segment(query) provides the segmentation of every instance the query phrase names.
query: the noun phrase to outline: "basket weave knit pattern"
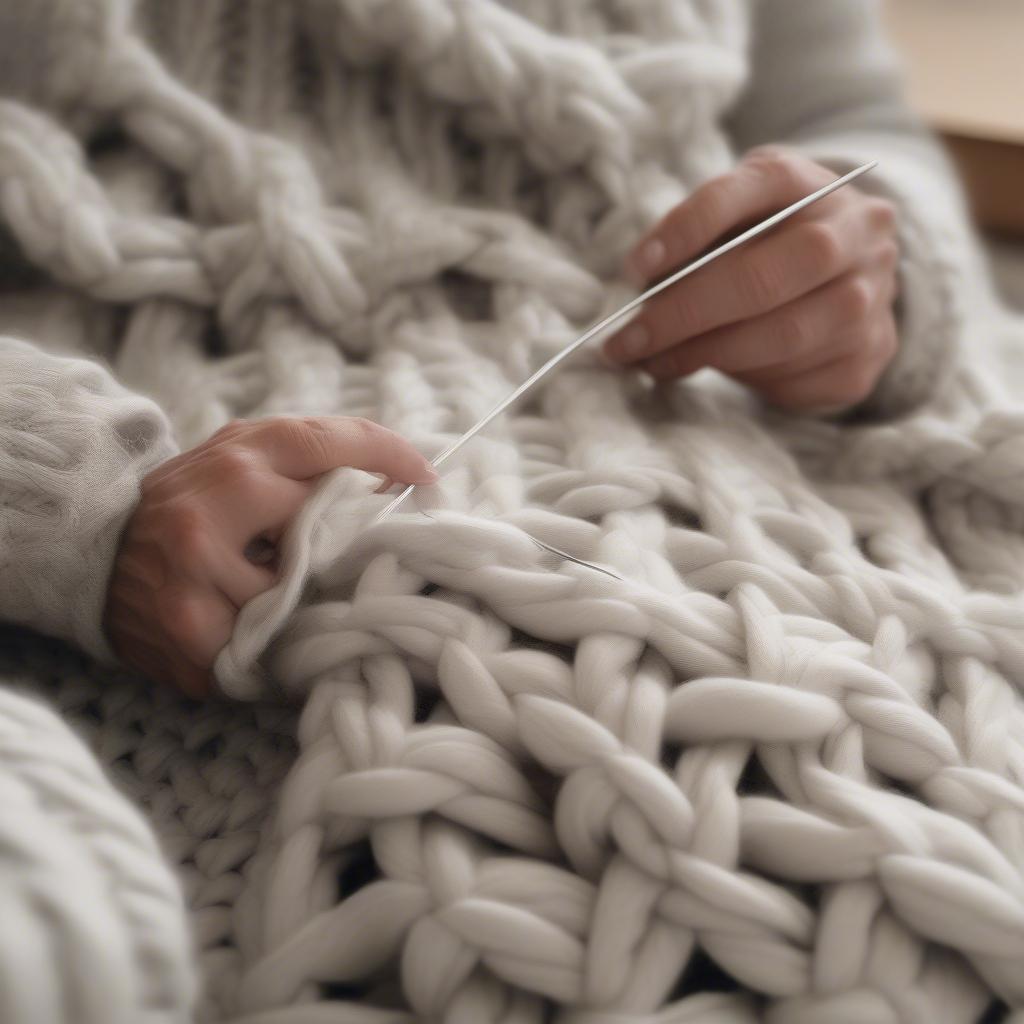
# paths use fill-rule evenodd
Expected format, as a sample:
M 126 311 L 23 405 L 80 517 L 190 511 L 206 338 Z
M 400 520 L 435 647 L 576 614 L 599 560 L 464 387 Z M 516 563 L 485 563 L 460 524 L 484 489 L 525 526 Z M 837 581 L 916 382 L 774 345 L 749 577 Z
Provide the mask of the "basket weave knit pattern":
M 471 445 L 438 487 L 377 526 L 367 479 L 346 469 L 329 473 L 286 537 L 281 583 L 245 606 L 216 670 L 231 698 L 197 709 L 24 640 L 20 655 L 150 818 L 185 887 L 200 974 L 199 1020 L 272 1024 L 713 1022 L 966 1022 L 1024 1001 L 1024 725 L 1017 683 L 1024 677 L 1023 415 L 937 411 L 894 426 L 847 427 L 764 417 L 747 398 L 697 382 L 659 393 L 582 355 Z M 23 253 L 63 284 L 124 312 L 105 351 L 122 382 L 159 400 L 186 448 L 236 416 L 342 413 L 376 418 L 435 454 L 580 329 L 629 296 L 617 273 L 624 253 L 654 219 L 734 158 L 717 122 L 743 80 L 743 21 L 734 2 L 517 3 L 333 0 L 293 4 L 152 3 L 137 10 L 95 0 L 50 5 L 41 105 L 0 102 L 0 216 Z M 92 1002 L 61 1020 L 118 1021 L 120 993 L 81 959 L 107 926 L 169 1007 L 190 995 L 173 934 L 83 914 L 51 921 Z M 552 556 L 528 536 L 616 570 L 622 581 Z M 135 829 L 135 820 L 95 818 L 95 829 Z M 160 868 L 143 836 L 133 857 Z

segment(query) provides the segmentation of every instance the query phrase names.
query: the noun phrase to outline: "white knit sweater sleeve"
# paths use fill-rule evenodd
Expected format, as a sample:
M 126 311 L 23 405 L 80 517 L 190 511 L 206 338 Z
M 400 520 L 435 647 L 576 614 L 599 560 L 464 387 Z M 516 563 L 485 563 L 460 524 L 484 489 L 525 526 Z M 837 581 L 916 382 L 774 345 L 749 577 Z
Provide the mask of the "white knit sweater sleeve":
M 950 378 L 968 326 L 967 308 L 985 292 L 983 259 L 971 229 L 959 184 L 944 152 L 913 114 L 905 100 L 901 65 L 883 33 L 876 0 L 755 0 L 750 85 L 735 111 L 732 123 L 734 141 L 740 151 L 769 141 L 791 145 L 839 173 L 875 158 L 880 166 L 858 181 L 857 186 L 893 200 L 901 210 L 901 294 L 896 305 L 901 335 L 899 352 L 860 413 L 887 418 L 911 411 L 936 395 Z
M 121 533 L 138 500 L 140 480 L 148 470 L 177 452 L 167 417 L 154 402 L 122 387 L 97 361 L 48 354 L 26 341 L 0 336 L 0 619 L 71 641 L 104 663 L 118 662 L 101 628 L 108 582 Z

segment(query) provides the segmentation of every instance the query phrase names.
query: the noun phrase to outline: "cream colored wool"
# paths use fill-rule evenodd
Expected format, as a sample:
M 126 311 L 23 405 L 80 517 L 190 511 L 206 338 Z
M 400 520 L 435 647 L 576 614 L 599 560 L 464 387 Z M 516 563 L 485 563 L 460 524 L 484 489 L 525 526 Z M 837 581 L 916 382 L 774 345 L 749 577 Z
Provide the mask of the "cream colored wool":
M 846 427 L 762 416 L 748 399 L 697 381 L 660 394 L 581 357 L 476 441 L 422 507 L 369 527 L 379 503 L 359 473 L 331 472 L 287 535 L 281 584 L 248 604 L 216 666 L 226 692 L 254 705 L 191 707 L 26 644 L 24 657 L 48 677 L 75 676 L 55 697 L 148 811 L 185 880 L 203 978 L 199 1018 L 249 1024 L 456 1022 L 607 1024 L 614 1021 L 969 1022 L 995 1001 L 1024 1005 L 1024 722 L 1017 685 L 1024 676 L 1023 415 L 977 411 L 989 392 L 964 376 L 958 402 L 895 426 Z M 104 350 L 122 382 L 159 400 L 186 448 L 233 416 L 339 413 L 377 418 L 435 453 L 586 324 L 627 296 L 615 268 L 647 223 L 733 159 L 718 118 L 744 80 L 741 3 L 564 4 L 326 0 L 300 5 L 256 4 L 261 16 L 232 23 L 226 4 L 196 4 L 183 20 L 155 1 L 141 12 L 167 43 L 186 86 L 162 69 L 115 4 L 68 4 L 51 25 L 45 111 L 12 101 L 0 106 L 3 221 L 34 262 L 100 302 L 127 306 L 127 327 Z M 230 113 L 209 100 L 227 71 L 220 33 L 261 51 Z M 540 551 L 523 531 L 625 576 L 621 583 Z M 702 957 L 736 981 L 736 992 L 703 992 Z M 104 127 L 126 141 L 87 156 L 77 139 Z M 299 28 L 309 79 L 285 88 Z M 283 691 L 303 704 L 297 722 L 272 699 Z
M 173 1024 L 187 1020 L 181 1009 L 196 987 L 189 965 L 190 944 L 179 889 L 141 815 L 116 792 L 82 742 L 42 704 L 10 688 L 0 689 L 0 804 L 3 810 L 3 870 L 0 874 L 0 905 L 3 909 L 3 927 L 0 931 L 0 1010 L 5 1021 L 105 1020 L 113 1024 Z

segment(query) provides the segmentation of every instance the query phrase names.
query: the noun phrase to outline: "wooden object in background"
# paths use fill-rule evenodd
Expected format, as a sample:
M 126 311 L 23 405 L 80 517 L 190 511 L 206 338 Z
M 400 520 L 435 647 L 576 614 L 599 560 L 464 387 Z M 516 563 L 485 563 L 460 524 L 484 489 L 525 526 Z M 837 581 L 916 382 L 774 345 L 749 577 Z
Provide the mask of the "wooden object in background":
M 1024 237 L 1024 0 L 885 0 L 883 8 L 889 36 L 906 57 L 909 99 L 932 126 L 942 134 L 964 178 L 978 224 L 990 229 Z
M 959 170 L 971 202 L 974 217 L 980 227 L 999 233 L 1024 238 L 1024 145 L 947 134 L 944 140 Z

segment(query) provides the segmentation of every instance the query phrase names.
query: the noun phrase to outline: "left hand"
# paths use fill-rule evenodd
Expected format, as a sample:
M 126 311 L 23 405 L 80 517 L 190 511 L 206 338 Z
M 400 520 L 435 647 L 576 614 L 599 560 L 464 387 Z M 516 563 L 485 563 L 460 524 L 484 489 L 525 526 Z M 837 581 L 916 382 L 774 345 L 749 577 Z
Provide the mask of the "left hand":
M 114 652 L 125 665 L 138 669 L 155 681 L 170 683 L 195 699 L 206 696 L 217 682 L 212 670 L 218 654 L 231 637 L 239 610 L 277 581 L 276 546 L 323 475 L 339 466 L 350 466 L 404 483 L 433 483 L 438 477 L 432 466 L 408 441 L 377 424 L 347 416 L 272 417 L 228 423 L 203 443 L 156 466 L 140 481 L 140 498 L 124 529 L 109 581 L 103 625 Z
M 899 339 L 892 306 L 897 293 L 898 248 L 895 206 L 885 200 L 869 196 L 850 184 L 814 204 L 771 231 L 720 258 L 647 303 L 635 319 L 605 344 L 605 356 L 614 363 L 644 370 L 657 379 L 670 379 L 710 366 L 751 387 L 772 404 L 802 412 L 839 412 L 867 398 L 896 352 Z M 776 145 L 751 150 L 734 170 L 705 184 L 669 213 L 637 247 L 627 262 L 631 277 L 644 284 L 664 276 L 723 239 L 789 205 L 835 179 L 836 174 L 793 151 Z

